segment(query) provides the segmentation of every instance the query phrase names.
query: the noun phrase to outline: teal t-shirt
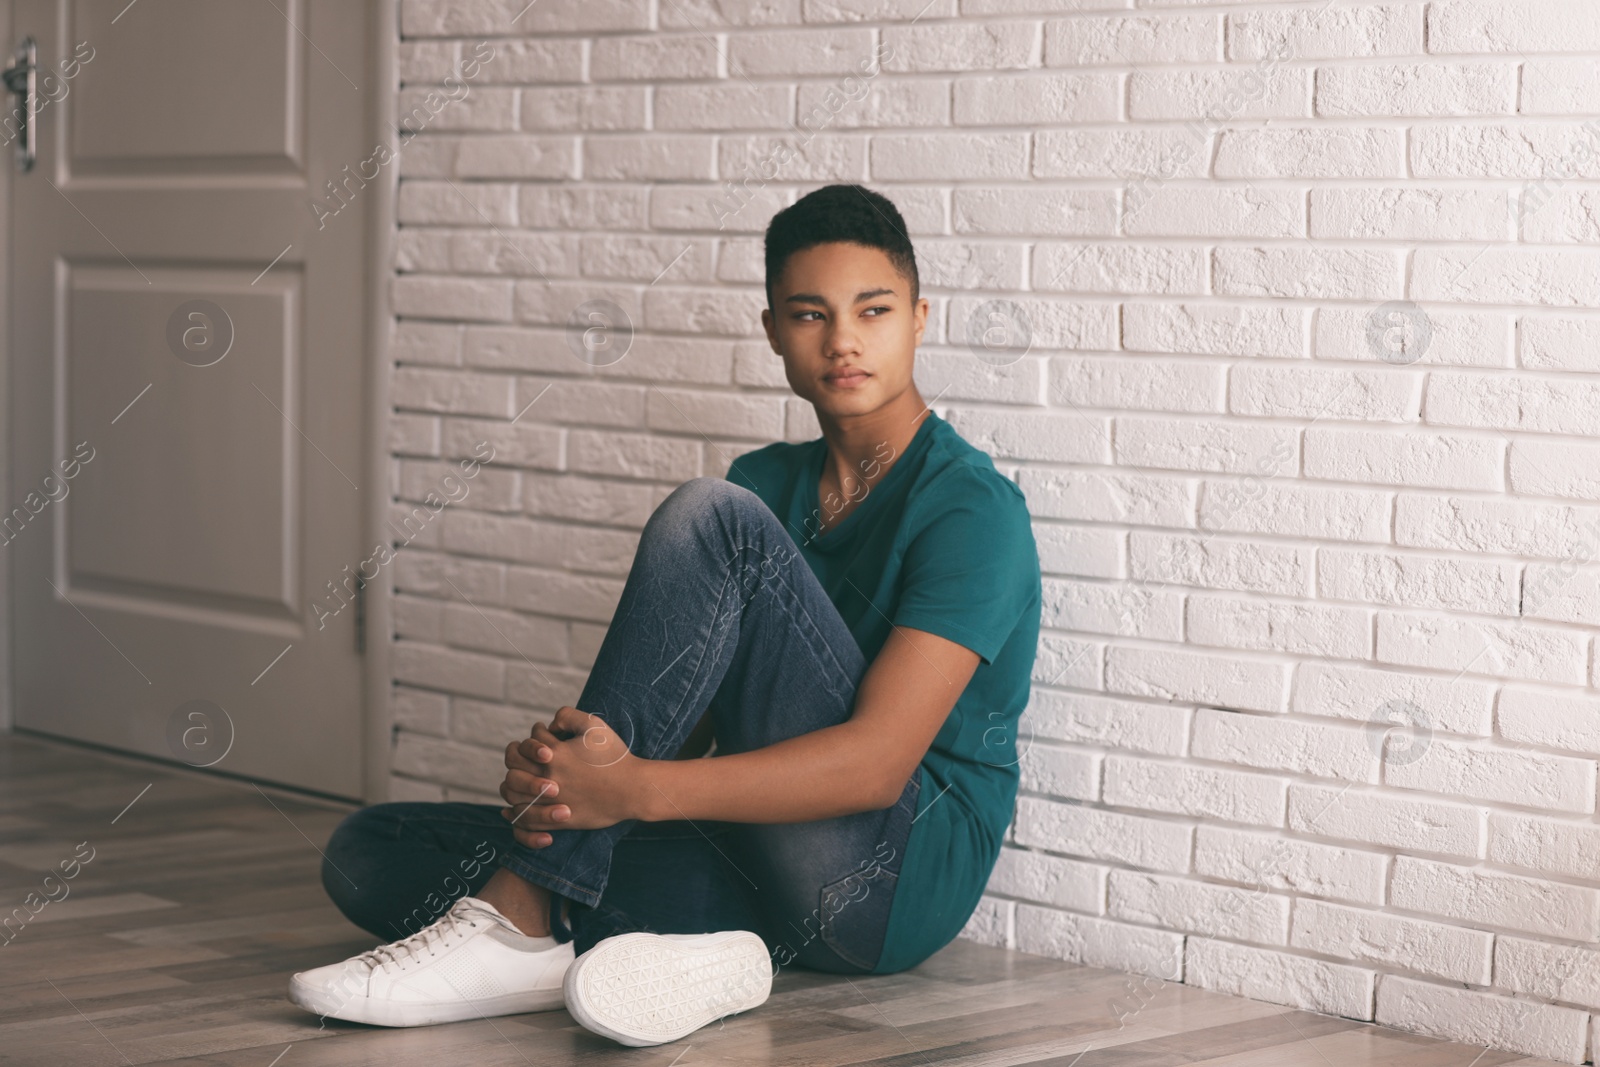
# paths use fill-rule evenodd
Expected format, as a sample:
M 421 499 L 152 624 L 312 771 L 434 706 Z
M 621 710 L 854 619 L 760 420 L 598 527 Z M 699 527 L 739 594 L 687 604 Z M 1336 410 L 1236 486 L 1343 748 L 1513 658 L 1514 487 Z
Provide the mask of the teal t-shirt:
M 843 520 L 820 536 L 818 489 L 828 448 L 823 437 L 804 443 L 776 443 L 738 457 L 726 478 L 755 492 L 784 524 L 870 663 L 888 639 L 891 623 L 940 635 L 980 654 L 980 664 L 921 762 L 922 788 L 895 890 L 884 948 L 874 973 L 888 973 L 914 966 L 953 940 L 973 913 L 996 862 L 1018 789 L 1017 724 L 1028 698 L 1038 635 L 1042 590 L 1037 552 L 1023 492 L 944 420 L 930 411 L 898 458 L 886 446 L 877 453 L 891 468 Z

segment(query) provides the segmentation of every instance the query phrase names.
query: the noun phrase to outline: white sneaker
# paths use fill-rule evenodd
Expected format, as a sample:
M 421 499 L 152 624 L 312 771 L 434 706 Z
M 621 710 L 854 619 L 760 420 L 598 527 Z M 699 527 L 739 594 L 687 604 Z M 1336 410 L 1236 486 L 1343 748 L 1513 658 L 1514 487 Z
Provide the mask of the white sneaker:
M 659 934 L 635 931 L 606 938 L 576 959 L 566 972 L 563 984 L 567 1010 L 584 1028 L 628 1046 L 650 1046 L 676 1040 L 717 1019 L 762 1005 L 771 993 L 772 975 L 768 950 L 760 936 L 750 931 L 736 930 L 697 934 Z
M 321 1016 L 382 1026 L 414 1026 L 561 1008 L 564 1003 L 562 980 L 574 957 L 573 943 L 555 944 L 553 937 L 528 937 L 488 902 L 466 895 L 437 921 L 413 935 L 360 954 L 342 962 L 293 975 L 289 997 L 297 1005 Z

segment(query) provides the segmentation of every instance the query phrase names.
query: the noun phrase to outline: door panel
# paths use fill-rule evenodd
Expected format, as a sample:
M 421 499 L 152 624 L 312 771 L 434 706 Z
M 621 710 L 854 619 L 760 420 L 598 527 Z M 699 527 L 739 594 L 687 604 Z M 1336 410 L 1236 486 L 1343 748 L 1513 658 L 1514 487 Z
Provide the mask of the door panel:
M 304 22 L 304 3 L 278 9 L 257 0 L 161 0 L 158 16 L 129 11 L 110 23 L 127 4 L 73 5 L 73 41 L 105 39 L 108 43 L 84 69 L 73 91 L 82 90 L 72 132 L 71 166 L 75 174 L 300 174 L 304 155 L 300 145 L 302 44 L 289 20 Z M 141 104 L 160 111 L 160 122 L 129 122 L 125 89 L 138 85 Z M 167 57 L 171 62 L 152 62 L 152 57 Z
M 370 5 L 343 0 L 165 0 L 161 2 L 17 0 L 14 32 L 37 38 L 41 64 L 52 68 L 86 42 L 94 54 L 37 116 L 38 166 L 13 176 L 12 503 L 0 534 L 12 571 L 16 723 L 23 728 L 354 798 L 362 792 L 362 693 L 356 605 L 318 620 L 352 598 L 350 576 L 363 558 L 362 511 L 368 224 L 364 211 L 345 212 L 319 230 L 311 202 L 346 163 L 370 155 L 371 70 Z
M 152 412 L 182 411 L 176 420 L 127 417 L 117 422 L 117 446 L 86 465 L 72 486 L 77 496 L 67 510 L 69 583 L 84 590 L 108 583 L 132 594 L 179 602 L 200 597 L 239 610 L 292 620 L 298 617 L 301 576 L 289 551 L 298 521 L 298 437 L 274 404 L 292 420 L 300 408 L 294 395 L 298 273 L 275 273 L 251 288 L 249 273 L 223 268 L 172 271 L 145 265 L 149 286 L 128 268 L 104 265 L 67 270 L 67 424 L 84 430 L 68 437 L 85 440 L 148 384 Z M 201 293 L 226 310 L 233 326 L 229 350 L 200 374 L 161 345 L 170 311 Z M 212 402 L 218 397 L 251 398 L 257 387 L 264 394 L 236 409 Z M 130 352 L 129 336 L 146 340 Z

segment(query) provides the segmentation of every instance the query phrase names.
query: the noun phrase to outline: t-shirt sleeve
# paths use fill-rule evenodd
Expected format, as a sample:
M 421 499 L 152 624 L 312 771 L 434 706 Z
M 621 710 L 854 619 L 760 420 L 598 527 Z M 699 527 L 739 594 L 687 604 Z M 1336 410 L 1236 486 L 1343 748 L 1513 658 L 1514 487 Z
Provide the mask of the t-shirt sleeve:
M 942 479 L 930 496 L 931 518 L 913 536 L 904 553 L 901 591 L 892 623 L 944 636 L 978 653 L 985 664 L 993 661 L 1031 601 L 1039 580 L 1039 564 L 1029 516 L 1021 493 L 996 472 L 968 468 Z

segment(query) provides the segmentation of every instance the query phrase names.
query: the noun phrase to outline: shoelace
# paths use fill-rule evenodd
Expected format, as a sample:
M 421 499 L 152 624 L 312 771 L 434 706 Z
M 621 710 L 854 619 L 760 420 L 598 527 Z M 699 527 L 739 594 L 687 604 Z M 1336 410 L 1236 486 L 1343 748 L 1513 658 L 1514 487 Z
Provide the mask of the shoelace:
M 450 944 L 458 934 L 465 934 L 460 928 L 463 924 L 470 929 L 476 929 L 478 923 L 468 917 L 474 910 L 466 901 L 458 901 L 447 913 L 434 923 L 415 934 L 361 954 L 357 959 L 372 969 L 382 968 L 386 970 L 392 965 L 403 969 L 408 960 L 421 960 L 425 948 L 429 957 L 433 954 L 431 943 L 437 941 L 440 947 Z

